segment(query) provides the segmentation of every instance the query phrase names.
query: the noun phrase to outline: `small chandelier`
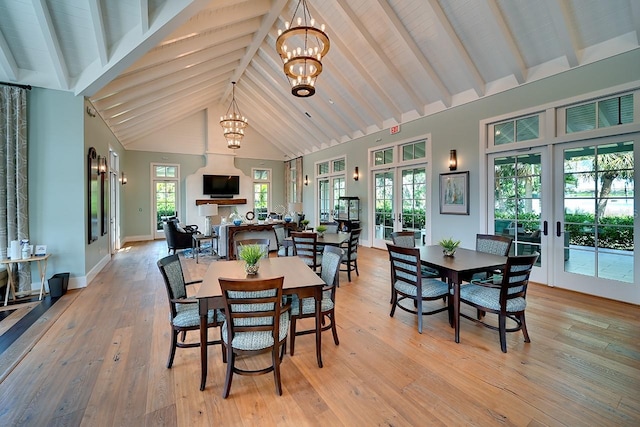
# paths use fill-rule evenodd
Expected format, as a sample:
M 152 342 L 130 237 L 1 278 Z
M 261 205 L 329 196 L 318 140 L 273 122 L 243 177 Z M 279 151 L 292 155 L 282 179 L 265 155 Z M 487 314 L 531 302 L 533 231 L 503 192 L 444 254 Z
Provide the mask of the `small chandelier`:
M 315 94 L 315 82 L 317 77 L 322 71 L 322 59 L 330 49 L 330 43 L 327 35 L 324 31 L 326 25 L 322 24 L 320 28 L 315 28 L 315 22 L 308 9 L 306 0 L 299 0 L 294 12 L 291 27 L 289 22 L 285 22 L 285 31 L 278 30 L 278 37 L 276 41 L 276 49 L 284 63 L 284 72 L 289 80 L 292 87 L 292 95 L 299 97 L 309 97 Z M 297 17 L 301 3 L 303 7 Z
M 227 141 L 228 148 L 232 149 L 236 149 L 240 148 L 240 143 L 244 135 L 244 130 L 248 125 L 248 121 L 241 113 L 235 99 L 235 88 L 236 82 L 232 82 L 233 86 L 232 93 L 232 100 L 225 115 L 220 117 L 220 124 L 223 129 L 223 133 Z

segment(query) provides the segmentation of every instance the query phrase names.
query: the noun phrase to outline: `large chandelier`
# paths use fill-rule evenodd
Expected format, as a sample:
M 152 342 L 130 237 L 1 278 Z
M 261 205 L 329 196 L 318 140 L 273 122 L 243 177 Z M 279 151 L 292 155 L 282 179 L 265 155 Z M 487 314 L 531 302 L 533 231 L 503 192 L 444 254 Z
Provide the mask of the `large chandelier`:
M 322 24 L 320 28 L 315 28 L 315 22 L 308 9 L 306 0 L 299 0 L 290 23 L 286 22 L 284 31 L 278 29 L 278 37 L 276 41 L 276 49 L 284 63 L 284 72 L 287 76 L 292 86 L 292 95 L 299 97 L 309 97 L 315 94 L 315 82 L 317 77 L 322 71 L 322 59 L 330 49 L 330 43 L 327 35 L 324 31 L 326 25 Z
M 232 82 L 233 86 L 232 93 L 232 100 L 225 115 L 220 117 L 220 123 L 223 129 L 223 133 L 227 141 L 228 148 L 232 149 L 236 149 L 240 148 L 240 143 L 244 135 L 244 130 L 248 125 L 248 121 L 240 112 L 235 99 L 235 88 L 236 82 Z

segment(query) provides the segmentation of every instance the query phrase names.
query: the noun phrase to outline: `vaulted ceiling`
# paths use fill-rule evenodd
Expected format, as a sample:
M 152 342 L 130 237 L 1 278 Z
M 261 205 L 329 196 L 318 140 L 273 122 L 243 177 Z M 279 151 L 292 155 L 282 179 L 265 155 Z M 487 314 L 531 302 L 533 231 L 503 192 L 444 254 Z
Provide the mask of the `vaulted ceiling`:
M 274 47 L 278 29 L 292 16 L 298 0 L 3 0 L 0 4 L 0 81 L 67 91 L 88 97 L 125 148 L 133 147 L 137 141 L 209 108 L 224 112 L 231 100 L 231 81 L 237 81 L 236 96 L 242 113 L 249 118 L 251 129 L 288 156 L 295 157 L 368 134 L 639 47 L 640 29 L 640 0 L 307 0 L 316 22 L 324 23 L 332 44 L 312 98 L 294 98 Z

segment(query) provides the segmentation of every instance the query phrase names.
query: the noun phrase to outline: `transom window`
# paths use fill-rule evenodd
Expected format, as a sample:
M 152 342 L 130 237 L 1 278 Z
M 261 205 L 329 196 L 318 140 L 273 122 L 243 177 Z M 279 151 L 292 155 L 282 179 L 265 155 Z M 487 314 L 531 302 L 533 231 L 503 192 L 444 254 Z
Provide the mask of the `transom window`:
M 154 176 L 157 178 L 176 178 L 178 175 L 178 170 L 177 166 L 155 165 L 154 168 Z
M 537 113 L 537 115 L 511 120 L 495 124 L 493 128 L 494 145 L 501 145 L 530 140 L 538 139 L 540 136 L 540 117 Z
M 422 141 L 414 142 L 402 145 L 401 147 L 402 155 L 402 160 L 405 161 L 425 158 L 425 142 L 423 139 Z
M 620 125 L 624 124 L 633 123 L 634 110 L 632 93 L 625 95 L 591 102 L 566 108 L 565 113 L 566 117 L 565 132 L 570 133 L 579 132 Z
M 380 165 L 389 164 L 394 162 L 393 153 L 393 147 L 379 150 L 373 152 L 373 166 Z

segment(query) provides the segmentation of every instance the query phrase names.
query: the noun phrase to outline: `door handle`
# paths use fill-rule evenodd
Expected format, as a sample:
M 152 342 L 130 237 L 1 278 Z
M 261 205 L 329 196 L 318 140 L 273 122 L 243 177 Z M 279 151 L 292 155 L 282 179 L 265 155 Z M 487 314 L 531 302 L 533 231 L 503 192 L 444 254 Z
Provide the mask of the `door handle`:
M 402 214 L 398 214 L 398 222 L 402 222 Z
M 561 237 L 562 233 L 561 228 L 561 223 L 558 221 L 557 220 L 556 227 L 556 235 L 557 237 Z
M 545 221 L 543 221 L 543 235 L 546 236 L 548 235 L 548 223 L 545 219 Z

